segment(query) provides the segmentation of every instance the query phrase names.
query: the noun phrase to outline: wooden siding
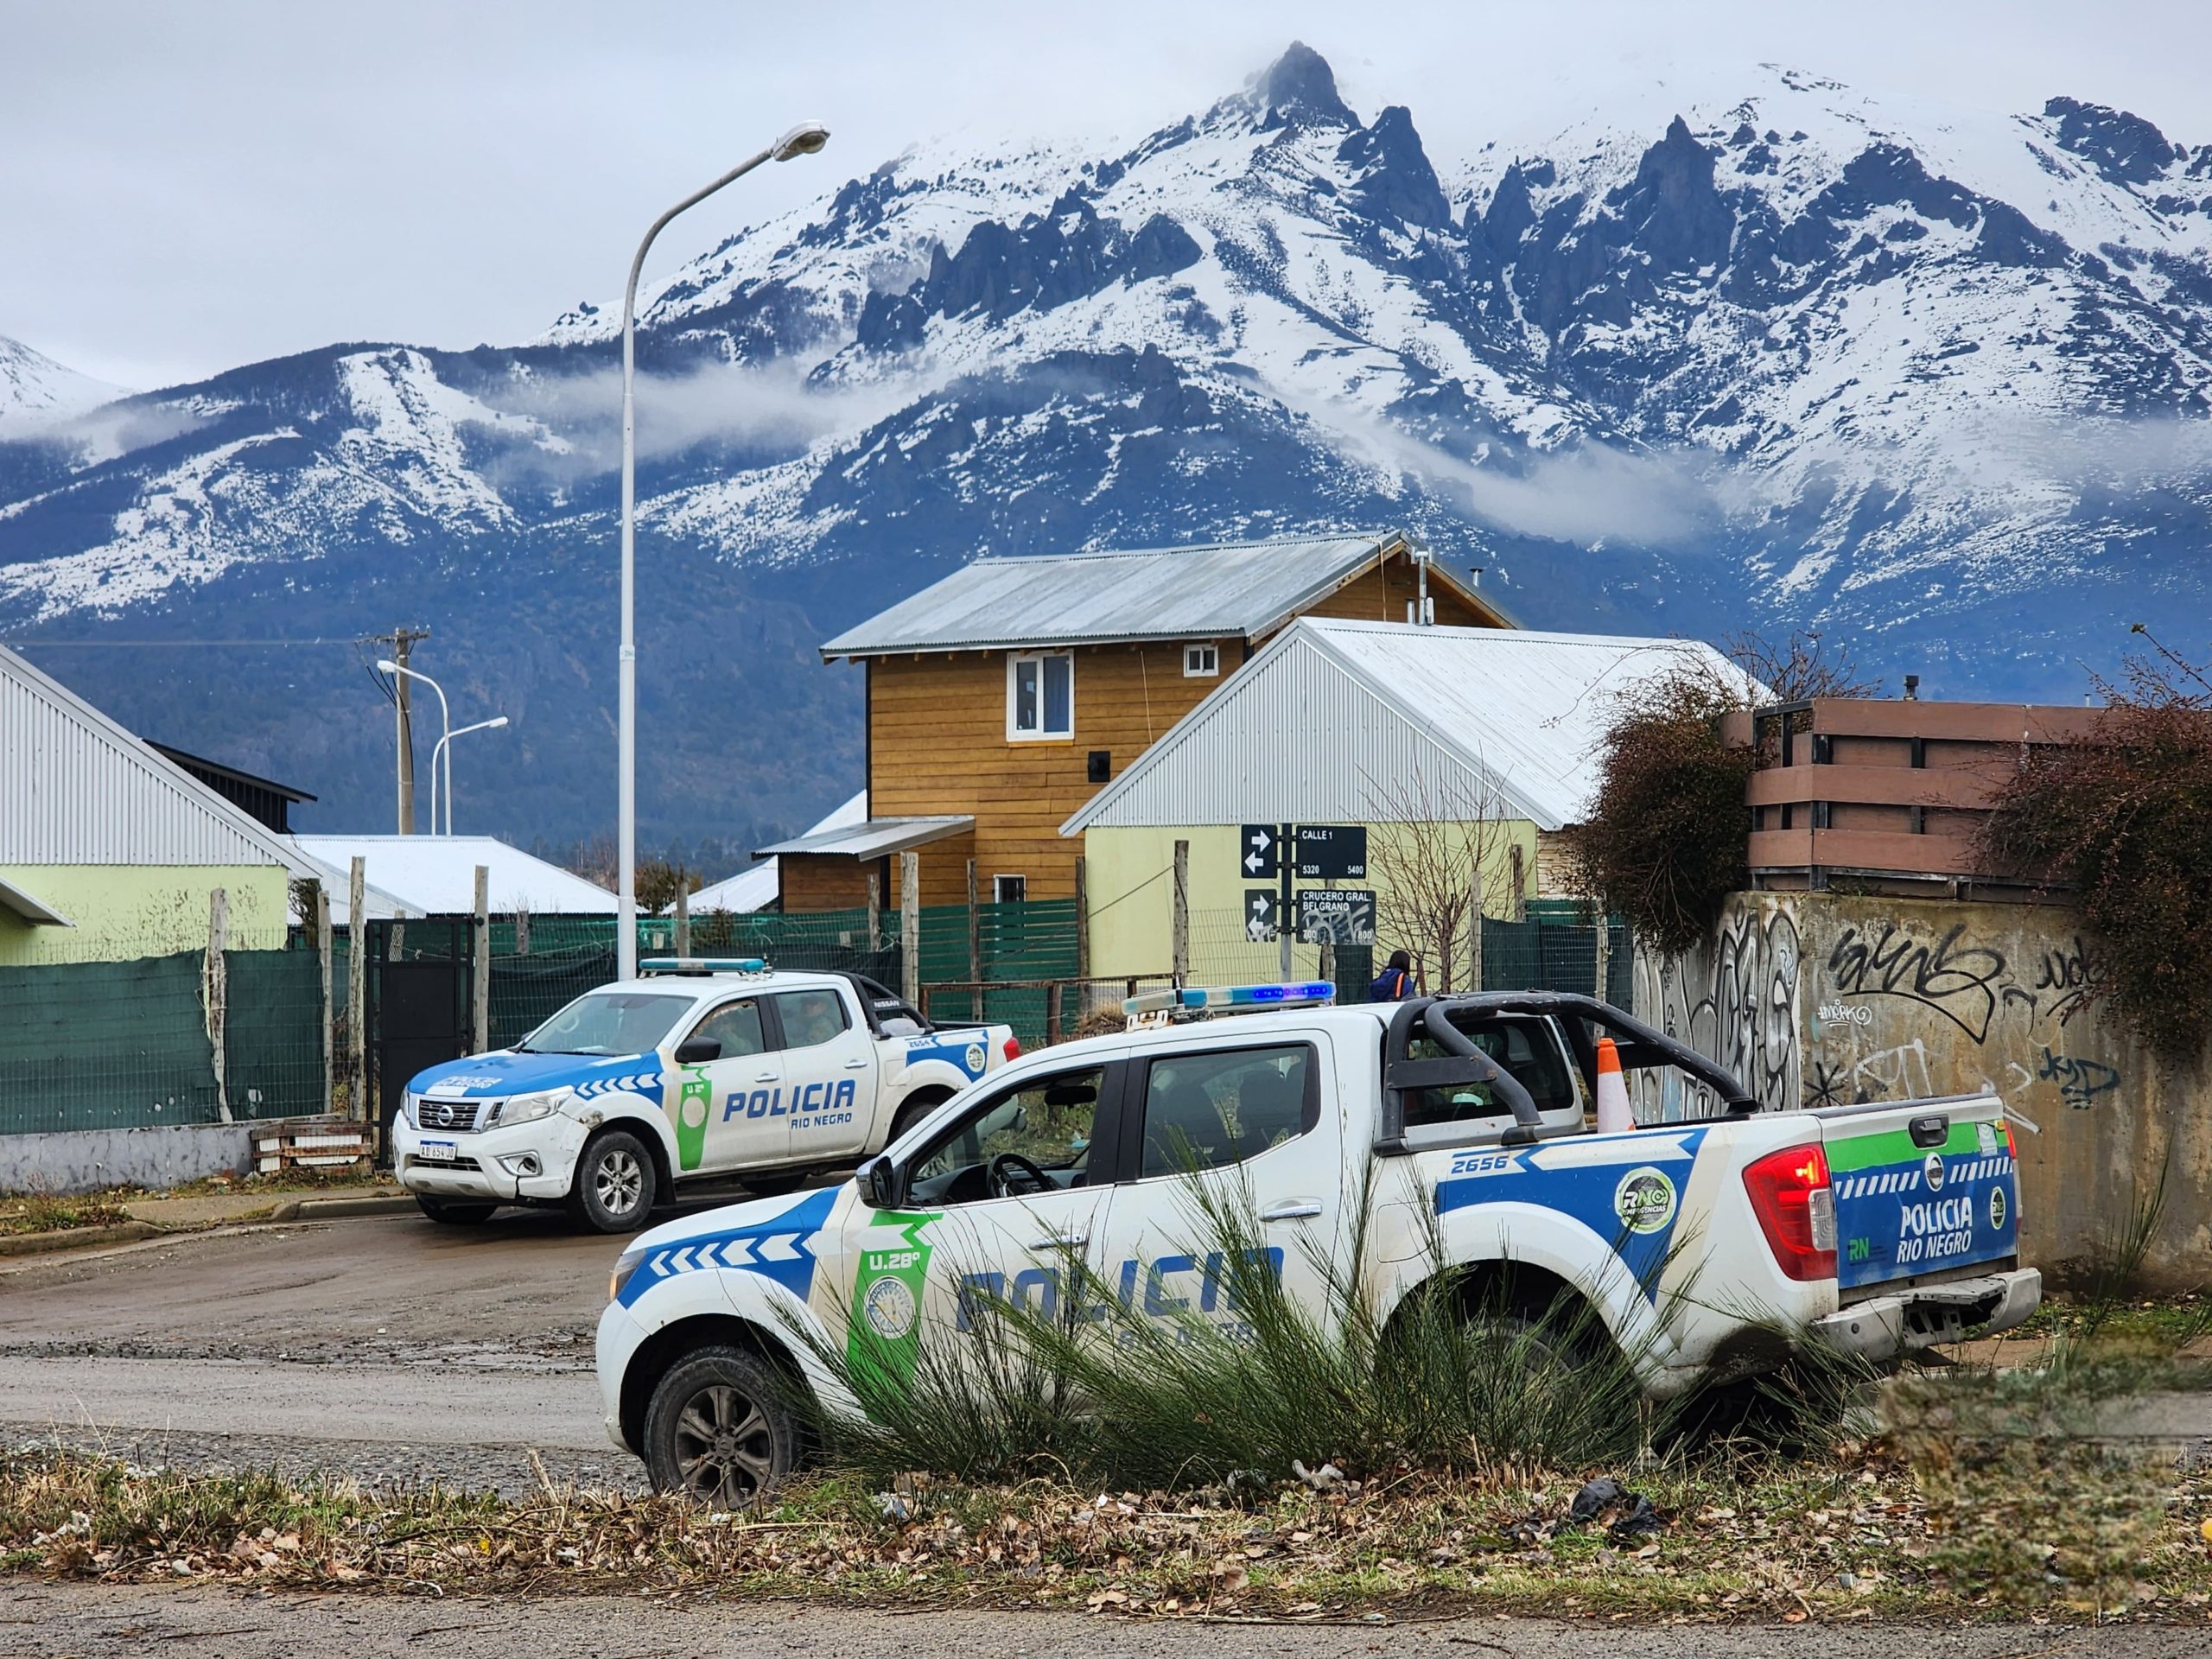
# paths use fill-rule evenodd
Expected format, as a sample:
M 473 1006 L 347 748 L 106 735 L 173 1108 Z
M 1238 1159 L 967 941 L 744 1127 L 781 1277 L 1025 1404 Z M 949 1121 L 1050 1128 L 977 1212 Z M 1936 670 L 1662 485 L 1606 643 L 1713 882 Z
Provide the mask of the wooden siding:
M 1395 554 L 1378 568 L 1370 569 L 1301 613 L 1323 618 L 1404 623 L 1408 620 L 1407 606 L 1418 596 L 1420 581 L 1410 559 Z M 1494 617 L 1479 613 L 1438 582 L 1430 584 L 1438 626 L 1501 626 Z
M 868 876 L 877 866 L 849 857 L 784 854 L 779 856 L 779 894 L 785 912 L 834 910 L 865 906 Z
M 877 817 L 967 812 L 978 820 L 971 845 L 983 899 L 997 874 L 1024 874 L 1033 899 L 1071 898 L 1081 839 L 1060 837 L 1058 826 L 1101 787 L 1086 779 L 1089 752 L 1107 749 L 1116 776 L 1223 679 L 1185 677 L 1180 643 L 1077 647 L 1074 652 L 1072 739 L 1009 742 L 1007 734 L 1007 653 L 995 652 L 878 658 L 871 664 L 870 810 Z M 925 905 L 964 902 L 968 847 L 944 842 L 919 849 Z M 1235 664 L 1233 642 L 1223 641 L 1223 677 Z

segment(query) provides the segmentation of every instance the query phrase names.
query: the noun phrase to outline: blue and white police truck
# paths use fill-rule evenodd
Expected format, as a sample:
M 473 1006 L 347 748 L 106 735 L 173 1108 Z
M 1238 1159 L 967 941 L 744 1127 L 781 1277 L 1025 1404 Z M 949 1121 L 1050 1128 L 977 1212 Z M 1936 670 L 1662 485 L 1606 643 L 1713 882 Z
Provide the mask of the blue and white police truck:
M 1774 1364 L 1798 1342 L 1822 1342 L 1877 1359 L 2023 1321 L 2040 1303 L 2040 1275 L 2018 1263 L 2018 1189 L 2012 1131 L 1995 1095 L 1769 1112 L 1712 1061 L 1595 998 L 1554 994 L 1482 994 L 1338 1007 L 1319 985 L 1162 992 L 1171 1007 L 1132 1003 L 1131 1013 L 1167 1024 L 1045 1049 L 981 1081 L 907 1128 L 841 1186 L 703 1213 L 645 1233 L 619 1259 L 597 1334 L 597 1363 L 610 1436 L 644 1459 L 656 1487 L 737 1504 L 791 1467 L 804 1441 L 791 1382 L 836 1411 L 858 1409 L 824 1356 L 879 1366 L 959 1325 L 982 1293 L 1048 1313 L 1103 1284 L 1134 1318 L 1231 1319 L 1220 1261 L 1193 1232 L 1201 1210 L 1252 1203 L 1281 1284 L 1325 1320 L 1342 1315 L 1331 1278 L 1356 1268 L 1369 1313 L 1384 1321 L 1418 1285 L 1442 1274 L 1477 1307 L 1539 1315 L 1565 1296 L 1585 1302 L 1656 1395 Z M 1677 1068 L 1711 1116 L 1601 1134 L 1592 1122 L 1605 1037 L 1625 1070 Z M 1084 1292 L 1065 1284 L 1071 1250 L 1083 1253 Z
M 579 1224 L 605 1232 L 635 1231 L 671 1190 L 694 1179 L 740 1179 L 757 1192 L 792 1190 L 810 1173 L 850 1164 L 880 1149 L 955 1093 L 1019 1057 L 1020 1045 L 1004 1024 L 938 1028 L 897 995 L 860 974 L 771 970 L 760 959 L 662 958 L 642 963 L 640 978 L 608 984 L 575 1000 L 514 1046 L 430 1067 L 410 1079 L 391 1135 L 394 1172 L 433 1221 L 474 1224 L 504 1205 L 564 1205 Z

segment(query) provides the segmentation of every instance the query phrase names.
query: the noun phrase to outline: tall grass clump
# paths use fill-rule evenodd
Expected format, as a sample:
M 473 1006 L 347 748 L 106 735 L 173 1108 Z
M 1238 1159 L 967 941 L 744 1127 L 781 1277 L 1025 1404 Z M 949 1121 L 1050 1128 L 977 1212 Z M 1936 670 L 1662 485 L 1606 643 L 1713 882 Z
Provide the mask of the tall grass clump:
M 1496 1274 L 1484 1286 L 1446 1268 L 1431 1216 L 1430 1272 L 1384 1319 L 1371 1305 L 1365 1262 L 1313 1256 L 1276 1268 L 1249 1190 L 1188 1180 L 1179 1189 L 1193 1243 L 1176 1253 L 1209 1262 L 1217 1277 L 1214 1313 L 1190 1308 L 1149 1315 L 1071 1250 L 1062 1258 L 1052 1297 L 970 1296 L 956 1328 L 926 1328 L 917 1351 L 880 1340 L 860 1320 L 844 1349 L 813 1339 L 814 1357 L 860 1402 L 859 1414 L 816 1409 L 815 1430 L 831 1461 L 883 1478 L 921 1470 L 965 1481 L 1040 1478 L 1139 1491 L 1270 1484 L 1328 1467 L 1355 1481 L 1408 1466 L 1449 1475 L 1638 1465 L 1669 1440 L 1683 1406 L 1645 1400 L 1640 1382 L 1645 1345 L 1624 1351 L 1580 1297 L 1535 1301 Z M 1319 1278 L 1318 1306 L 1285 1287 L 1292 1272 Z M 1349 1236 L 1365 1240 L 1371 1195 L 1362 1191 Z

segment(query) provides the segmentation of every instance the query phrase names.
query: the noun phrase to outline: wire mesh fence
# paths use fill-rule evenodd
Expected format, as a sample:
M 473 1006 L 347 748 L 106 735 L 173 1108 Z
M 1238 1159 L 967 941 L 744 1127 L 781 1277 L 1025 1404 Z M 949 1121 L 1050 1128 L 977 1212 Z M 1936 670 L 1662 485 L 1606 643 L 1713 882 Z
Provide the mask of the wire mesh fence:
M 225 1091 L 235 1119 L 310 1116 L 323 1111 L 325 1101 L 322 1036 L 323 1006 L 321 968 L 313 949 L 226 953 L 226 995 L 224 1024 Z

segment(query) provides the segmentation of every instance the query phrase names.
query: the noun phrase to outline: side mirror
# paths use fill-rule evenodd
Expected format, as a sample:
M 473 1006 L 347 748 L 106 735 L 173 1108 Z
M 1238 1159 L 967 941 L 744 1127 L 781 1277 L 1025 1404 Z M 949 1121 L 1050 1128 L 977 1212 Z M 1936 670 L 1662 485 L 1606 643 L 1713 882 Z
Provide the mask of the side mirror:
M 892 1167 L 887 1156 L 880 1154 L 864 1161 L 856 1170 L 855 1179 L 861 1197 L 875 1209 L 892 1209 Z
M 718 1039 L 694 1038 L 679 1045 L 675 1052 L 675 1061 L 680 1065 L 697 1065 L 713 1061 L 721 1058 L 721 1046 Z

